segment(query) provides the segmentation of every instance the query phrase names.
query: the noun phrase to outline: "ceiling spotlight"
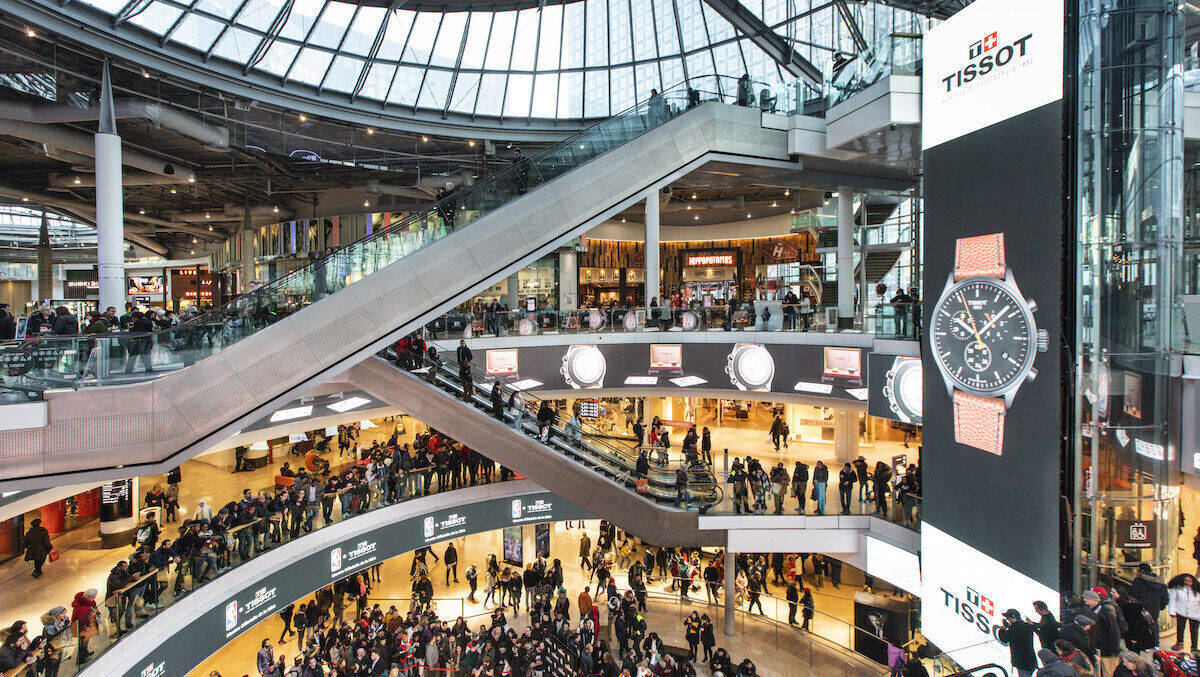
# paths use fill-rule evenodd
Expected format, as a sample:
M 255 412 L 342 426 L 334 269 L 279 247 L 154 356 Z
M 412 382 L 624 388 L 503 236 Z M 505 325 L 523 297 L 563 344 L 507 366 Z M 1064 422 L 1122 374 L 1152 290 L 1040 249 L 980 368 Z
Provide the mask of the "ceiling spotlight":
M 279 212 L 279 208 L 276 204 L 274 207 L 273 205 L 273 213 L 277 213 Z
M 150 76 L 149 72 L 143 68 L 142 73 L 143 78 L 149 78 Z
M 422 142 L 428 142 L 429 140 L 427 136 L 422 136 L 421 138 Z
M 364 200 L 363 205 L 365 207 L 370 207 L 370 203 L 368 200 Z
M 476 144 L 474 140 L 469 140 L 468 145 L 473 148 Z
M 626 222 L 626 218 L 621 218 L 620 221 L 621 223 L 625 223 Z
M 208 212 L 205 213 L 205 218 L 208 219 L 212 218 L 211 217 L 210 213 Z
M 139 212 L 137 212 L 141 215 L 145 215 L 145 213 L 146 213 L 144 209 L 139 209 Z
M 24 202 L 29 202 L 29 198 L 27 197 L 23 197 L 22 200 Z
M 579 146 L 580 149 L 584 149 L 585 147 L 585 145 L 581 143 Z
M 192 239 L 192 243 L 194 244 L 198 242 L 197 238 L 193 237 Z
M 696 193 L 692 193 L 691 198 L 692 199 L 694 200 L 697 199 L 697 195 Z
M 178 191 L 174 188 L 172 188 L 169 190 L 170 194 L 176 194 L 177 192 Z
M 75 177 L 73 181 L 73 182 L 75 185 L 79 185 L 81 184 L 81 180 L 79 177 Z
M 212 226 L 210 225 L 207 227 L 208 231 L 212 231 L 214 230 Z
M 692 218 L 697 221 L 699 220 L 699 216 L 697 215 L 696 215 Z
M 193 175 L 189 175 L 188 180 L 187 178 L 188 183 L 195 183 L 195 176 Z
M 749 212 L 748 214 L 747 212 L 746 217 L 748 219 L 752 218 L 752 216 Z
M 778 206 L 777 201 L 773 201 L 771 206 L 773 207 L 777 207 Z
M 369 126 L 366 130 L 366 133 L 369 135 L 373 135 L 374 133 L 374 129 L 370 127 Z
M 189 253 L 193 255 L 195 254 L 195 250 L 193 248 Z
M 36 37 L 36 33 L 34 29 L 30 27 L 28 27 L 25 32 L 26 36 L 30 38 L 34 38 Z
M 512 148 L 512 144 L 510 143 L 507 144 L 507 149 L 511 149 Z
M 691 210 L 692 208 L 690 204 L 689 204 L 684 208 L 687 210 Z
M 307 120 L 307 116 L 303 114 L 300 114 L 298 120 L 302 123 L 306 122 Z
M 784 195 L 786 196 L 784 197 L 790 196 L 790 189 L 785 189 Z

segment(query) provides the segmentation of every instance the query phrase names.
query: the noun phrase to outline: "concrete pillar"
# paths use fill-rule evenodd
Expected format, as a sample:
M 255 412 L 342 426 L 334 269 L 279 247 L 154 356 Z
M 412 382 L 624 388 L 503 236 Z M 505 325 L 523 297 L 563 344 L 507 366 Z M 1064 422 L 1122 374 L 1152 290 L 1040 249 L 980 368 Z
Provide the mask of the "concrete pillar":
M 724 634 L 728 637 L 733 637 L 735 633 L 735 616 L 736 612 L 735 601 L 735 565 L 734 554 L 727 545 L 724 555 Z
M 254 246 L 255 234 L 252 225 L 249 203 L 249 195 L 244 198 L 244 205 L 241 233 L 241 274 L 239 278 L 239 293 L 246 293 L 252 290 L 252 281 L 256 278 L 255 269 Z
M 507 300 L 507 305 L 510 310 L 520 310 L 520 299 L 518 274 L 514 273 L 507 278 L 507 288 L 506 292 Z
M 129 545 L 136 527 L 138 510 L 138 477 L 125 480 L 119 480 L 101 485 L 101 498 L 99 531 L 102 548 L 114 548 Z
M 837 461 L 842 463 L 851 462 L 859 456 L 859 437 L 858 433 L 859 417 L 858 412 L 849 410 L 836 410 L 834 417 L 835 430 L 834 434 L 835 454 Z M 835 469 L 831 468 L 831 475 L 835 474 Z
M 39 304 L 53 298 L 53 273 L 52 252 L 48 232 L 48 220 L 43 210 L 39 233 L 39 238 L 36 252 L 37 258 L 37 294 L 35 298 Z
M 651 300 L 660 296 L 660 264 L 659 260 L 660 244 L 660 218 L 659 191 L 655 188 L 647 191 L 645 199 L 645 297 L 642 305 L 649 305 Z
M 559 302 L 558 306 L 560 311 L 574 310 L 578 308 L 578 258 L 575 250 L 561 250 L 559 254 L 558 277 L 558 296 Z
M 837 193 L 837 223 L 838 227 L 837 256 L 838 322 L 839 329 L 853 328 L 854 302 L 853 297 L 855 284 L 853 254 L 854 221 L 853 216 L 853 193 L 849 187 L 839 187 Z

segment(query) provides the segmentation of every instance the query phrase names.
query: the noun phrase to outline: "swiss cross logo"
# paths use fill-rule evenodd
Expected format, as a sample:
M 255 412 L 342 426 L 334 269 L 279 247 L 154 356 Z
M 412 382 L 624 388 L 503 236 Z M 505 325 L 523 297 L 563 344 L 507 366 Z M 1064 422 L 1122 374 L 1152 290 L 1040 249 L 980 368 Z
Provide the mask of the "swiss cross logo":
M 982 595 L 972 588 L 968 587 L 966 597 L 968 603 L 975 605 L 981 611 L 990 616 L 994 616 L 994 602 L 987 597 Z
M 997 32 L 992 32 L 979 41 L 972 44 L 969 49 L 969 58 L 974 59 L 986 52 L 996 48 L 998 45 L 998 39 Z

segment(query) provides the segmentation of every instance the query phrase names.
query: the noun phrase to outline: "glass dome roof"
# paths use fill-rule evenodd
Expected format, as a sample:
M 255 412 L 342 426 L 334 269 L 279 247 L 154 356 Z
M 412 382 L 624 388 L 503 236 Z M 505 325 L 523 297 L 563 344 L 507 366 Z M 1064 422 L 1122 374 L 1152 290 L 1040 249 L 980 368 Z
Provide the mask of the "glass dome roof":
M 502 11 L 427 11 L 323 0 L 77 0 L 111 17 L 114 30 L 135 27 L 156 36 L 161 44 L 187 47 L 204 60 L 218 59 L 279 78 L 281 85 L 314 87 L 317 93 L 334 92 L 359 100 L 428 111 L 510 119 L 589 119 L 611 116 L 648 97 L 652 87 L 661 90 L 710 74 L 733 75 L 748 73 L 754 81 L 780 87 L 796 79 L 703 0 L 588 0 Z M 741 0 L 743 10 L 748 10 L 828 75 L 836 53 L 856 54 L 854 38 L 828 0 Z M 920 32 L 928 19 L 890 6 L 870 3 L 850 6 L 867 41 L 899 31 Z

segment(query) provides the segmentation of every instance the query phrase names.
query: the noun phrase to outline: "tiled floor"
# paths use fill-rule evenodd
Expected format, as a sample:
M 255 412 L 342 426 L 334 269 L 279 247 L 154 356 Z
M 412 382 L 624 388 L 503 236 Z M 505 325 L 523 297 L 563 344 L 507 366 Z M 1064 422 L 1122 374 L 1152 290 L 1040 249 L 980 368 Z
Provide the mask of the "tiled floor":
M 874 675 L 882 673 L 843 657 L 850 640 L 850 627 L 840 620 L 853 618 L 853 597 L 864 581 L 860 572 L 845 566 L 842 586 L 835 590 L 828 581 L 818 590 L 809 568 L 803 579 L 814 593 L 816 612 L 811 635 L 798 633 L 754 615 L 738 613 L 734 638 L 722 635 L 723 607 L 707 605 L 703 591 L 694 594 L 689 603 L 681 604 L 677 594 L 665 591 L 666 584 L 660 581 L 649 584 L 651 596 L 647 617 L 648 631 L 657 632 L 666 644 L 687 647 L 682 633 L 683 618 L 694 609 L 711 616 L 717 629 L 717 646 L 724 646 L 738 662 L 747 655 L 754 660 L 761 675 Z M 297 649 L 295 637 L 283 644 L 277 643 L 283 624 L 275 615 L 240 636 L 191 672 L 191 677 L 206 677 L 213 669 L 224 675 L 254 674 L 254 658 L 263 638 L 271 638 L 277 655 L 292 656 Z M 465 600 L 467 589 L 465 582 L 445 584 L 445 568 L 430 559 L 436 609 L 440 617 L 451 619 L 463 615 L 473 627 L 485 622 L 494 606 Z M 371 593 L 372 602 L 406 611 L 411 600 L 410 555 L 404 555 L 382 563 L 381 583 L 377 583 Z M 568 597 L 573 600 L 586 582 L 577 557 L 582 528 L 567 528 L 565 522 L 555 523 L 551 545 L 551 557 L 562 560 Z M 491 532 L 453 540 L 460 558 L 460 572 L 473 562 L 481 568 L 488 554 L 501 552 L 501 532 Z M 764 617 L 786 622 L 788 608 L 782 599 L 763 597 Z M 524 610 L 515 617 L 509 612 L 510 623 L 519 630 L 527 625 L 528 617 Z M 594 544 L 598 535 L 598 521 L 588 521 L 585 526 Z M 621 590 L 627 588 L 624 573 L 615 574 Z M 783 596 L 783 586 L 769 586 L 769 592 Z M 445 542 L 434 547 L 439 557 L 446 548 Z M 698 671 L 707 676 L 707 666 Z

